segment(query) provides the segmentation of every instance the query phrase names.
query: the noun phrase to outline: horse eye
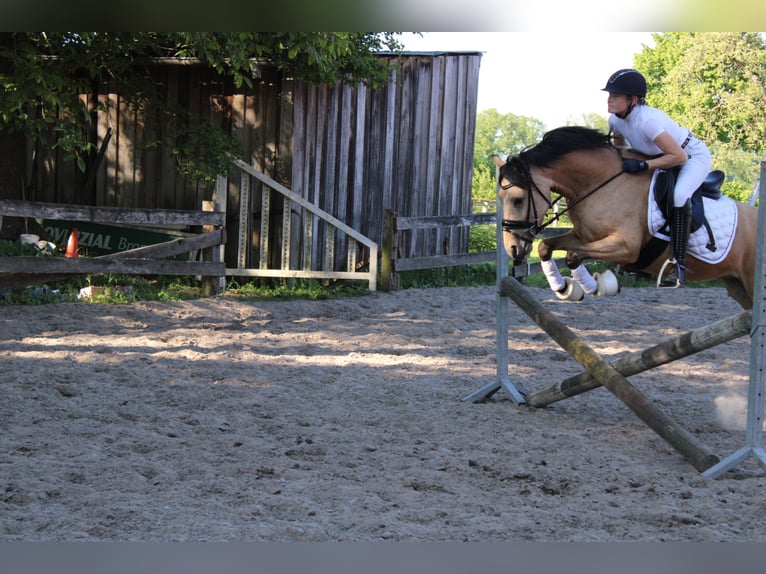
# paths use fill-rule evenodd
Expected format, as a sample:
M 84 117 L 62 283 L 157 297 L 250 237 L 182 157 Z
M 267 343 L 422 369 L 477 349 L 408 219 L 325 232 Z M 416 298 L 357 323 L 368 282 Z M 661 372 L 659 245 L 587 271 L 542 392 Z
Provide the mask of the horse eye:
M 520 207 L 522 206 L 524 202 L 524 198 L 515 198 L 513 201 L 514 208 L 515 207 Z

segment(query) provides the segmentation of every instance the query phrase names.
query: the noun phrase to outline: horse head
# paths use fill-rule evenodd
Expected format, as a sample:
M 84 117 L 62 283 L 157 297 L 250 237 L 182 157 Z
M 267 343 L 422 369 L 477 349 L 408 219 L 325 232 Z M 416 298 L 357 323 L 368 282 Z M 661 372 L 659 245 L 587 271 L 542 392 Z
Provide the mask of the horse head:
M 538 187 L 532 178 L 528 165 L 518 156 L 509 157 L 505 162 L 497 156 L 493 156 L 494 163 L 499 167 L 498 182 L 499 186 L 498 197 L 502 210 L 503 243 L 506 252 L 516 265 L 523 262 L 529 254 L 543 217 L 551 205 L 550 194 L 546 195 Z
M 503 211 L 504 246 L 507 253 L 516 263 L 522 262 L 532 249 L 532 243 L 537 235 L 546 225 L 543 220 L 552 203 L 553 191 L 573 204 L 579 203 L 581 193 L 586 195 L 607 178 L 605 172 L 621 173 L 622 162 L 619 151 L 611 144 L 610 136 L 597 130 L 580 126 L 564 126 L 545 133 L 540 142 L 503 162 L 498 156 L 492 157 L 499 168 L 498 182 L 499 186 L 498 195 Z

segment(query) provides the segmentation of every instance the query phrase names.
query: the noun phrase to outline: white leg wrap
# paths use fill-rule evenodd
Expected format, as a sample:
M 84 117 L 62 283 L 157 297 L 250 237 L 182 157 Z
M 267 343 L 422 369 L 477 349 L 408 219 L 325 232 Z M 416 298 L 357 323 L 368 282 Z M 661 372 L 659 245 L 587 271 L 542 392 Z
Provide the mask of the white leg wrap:
M 582 264 L 572 271 L 572 277 L 581 284 L 585 293 L 591 294 L 596 292 L 598 288 L 598 285 L 596 280 L 587 269 L 584 264 Z
M 554 260 L 551 259 L 547 261 L 541 261 L 541 267 L 550 287 L 554 291 L 560 291 L 566 287 L 566 283 L 561 275 L 557 266 Z

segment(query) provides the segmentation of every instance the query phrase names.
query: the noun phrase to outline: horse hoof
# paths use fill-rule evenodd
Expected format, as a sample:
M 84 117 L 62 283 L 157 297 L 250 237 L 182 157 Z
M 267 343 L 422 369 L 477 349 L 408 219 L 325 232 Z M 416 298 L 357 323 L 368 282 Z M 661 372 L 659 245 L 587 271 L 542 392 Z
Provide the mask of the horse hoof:
M 597 283 L 597 289 L 593 296 L 597 297 L 612 296 L 617 294 L 620 290 L 617 278 L 611 270 L 606 270 L 603 274 L 594 273 L 593 276 Z
M 568 301 L 581 301 L 584 297 L 585 293 L 579 283 L 568 277 L 564 277 L 564 279 L 566 286 L 563 291 L 555 291 L 556 296 L 559 300 Z

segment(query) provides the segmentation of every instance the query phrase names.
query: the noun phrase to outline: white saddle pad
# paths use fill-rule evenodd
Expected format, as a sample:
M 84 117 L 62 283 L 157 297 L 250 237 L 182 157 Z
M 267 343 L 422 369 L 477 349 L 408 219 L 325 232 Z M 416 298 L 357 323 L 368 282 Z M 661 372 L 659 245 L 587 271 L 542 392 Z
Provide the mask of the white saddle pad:
M 737 226 L 738 214 L 736 203 L 730 198 L 723 196 L 717 200 L 703 197 L 704 208 L 705 214 L 714 236 L 716 249 L 712 251 L 707 248 L 709 241 L 708 231 L 704 225 L 690 235 L 687 253 L 707 263 L 715 264 L 725 259 L 731 249 Z M 650 189 L 650 200 L 648 204 L 648 227 L 653 236 L 670 242 L 670 237 L 659 230 L 665 225 L 665 221 L 659 208 L 653 198 L 653 193 Z M 656 175 L 656 171 L 652 181 L 652 190 L 654 186 Z

